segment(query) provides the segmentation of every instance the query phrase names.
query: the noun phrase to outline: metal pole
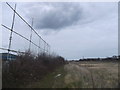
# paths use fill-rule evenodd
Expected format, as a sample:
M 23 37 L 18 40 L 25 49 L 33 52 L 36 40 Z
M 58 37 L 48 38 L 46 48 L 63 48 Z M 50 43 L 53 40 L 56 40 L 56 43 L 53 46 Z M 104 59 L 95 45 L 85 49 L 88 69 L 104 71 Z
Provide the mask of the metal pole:
M 40 54 L 40 37 L 39 40 L 39 50 L 38 54 Z
M 47 43 L 46 47 L 47 55 L 48 53 L 48 45 Z
M 48 49 L 49 53 L 49 57 L 50 55 L 50 45 L 48 45 L 49 51 Z
M 46 43 L 44 41 L 44 54 L 45 52 L 45 47 Z
M 9 39 L 9 44 L 8 51 L 7 60 L 9 60 L 9 55 L 11 46 L 12 38 L 13 30 L 15 18 L 15 16 L 16 4 L 15 4 L 13 16 L 12 26 L 11 27 L 11 31 Z
M 31 32 L 30 39 L 29 48 L 29 52 L 31 48 L 31 44 L 32 34 L 32 29 L 31 27 Z M 32 28 L 33 26 L 33 17 L 32 19 Z

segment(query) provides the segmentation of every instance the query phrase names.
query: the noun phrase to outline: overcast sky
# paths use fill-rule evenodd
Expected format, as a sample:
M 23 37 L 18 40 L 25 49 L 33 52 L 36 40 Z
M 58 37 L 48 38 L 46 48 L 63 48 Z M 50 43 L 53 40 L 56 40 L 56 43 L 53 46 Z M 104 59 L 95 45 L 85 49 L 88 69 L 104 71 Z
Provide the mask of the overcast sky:
M 17 10 L 21 16 L 23 16 L 31 25 L 32 18 L 34 18 L 33 21 L 33 26 L 36 31 L 40 34 L 45 41 L 49 43 L 51 47 L 51 51 L 53 51 L 58 54 L 66 58 L 67 59 L 79 59 L 85 57 L 104 57 L 116 55 L 118 54 L 118 3 L 112 2 L 106 2 L 108 3 L 102 2 L 88 2 L 90 3 L 84 2 L 80 2 L 76 3 L 72 2 L 73 3 L 68 2 L 64 3 L 60 2 L 59 3 L 51 2 L 50 3 L 46 2 L 47 3 L 38 2 L 18 3 L 17 1 Z M 9 8 L 5 3 L 2 3 L 2 24 L 4 24 L 9 27 L 11 27 L 11 24 L 13 12 Z M 16 16 L 14 29 L 23 35 L 25 35 L 28 39 L 30 34 L 30 29 Z M 28 48 L 28 42 L 21 39 L 16 35 L 14 35 L 13 38 L 12 46 L 11 48 L 19 50 L 23 50 Z M 7 48 L 8 46 L 9 39 L 8 39 L 10 32 L 9 34 L 7 30 L 3 30 L 3 35 L 2 33 L 3 39 L 2 37 L 3 41 L 2 43 L 4 48 Z M 34 35 L 32 40 L 36 43 L 38 43 L 38 38 Z M 14 8 L 14 3 L 10 3 L 10 6 L 11 4 Z

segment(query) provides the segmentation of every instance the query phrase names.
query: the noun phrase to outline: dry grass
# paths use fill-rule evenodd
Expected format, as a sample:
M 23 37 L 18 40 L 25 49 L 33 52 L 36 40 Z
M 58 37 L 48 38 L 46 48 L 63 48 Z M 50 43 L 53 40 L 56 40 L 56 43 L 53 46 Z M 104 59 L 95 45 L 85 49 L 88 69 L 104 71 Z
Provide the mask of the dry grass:
M 73 88 L 114 88 L 118 87 L 118 63 L 116 62 L 105 62 L 89 61 L 86 62 L 84 61 L 80 62 L 73 62 L 65 66 L 65 70 L 67 71 L 67 75 L 65 77 L 65 82 L 68 87 Z
M 95 61 L 86 61 L 88 62 L 83 61 L 81 62 L 71 62 L 68 64 L 64 64 L 66 65 L 59 67 L 61 68 L 56 68 L 56 71 L 52 72 L 47 75 L 41 80 L 37 82 L 32 82 L 32 84 L 26 86 L 26 88 L 117 88 L 118 86 L 118 63 L 116 62 L 105 62 L 99 61 L 101 62 Z M 62 75 L 56 78 L 54 77 L 59 74 L 61 74 Z

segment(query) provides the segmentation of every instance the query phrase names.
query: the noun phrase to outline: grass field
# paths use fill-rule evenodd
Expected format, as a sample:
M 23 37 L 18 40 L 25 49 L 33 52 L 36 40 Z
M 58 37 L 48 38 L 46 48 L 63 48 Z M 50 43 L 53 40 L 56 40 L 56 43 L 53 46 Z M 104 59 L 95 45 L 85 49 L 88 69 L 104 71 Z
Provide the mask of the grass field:
M 82 61 L 78 62 L 70 62 L 70 63 L 63 66 L 56 70 L 55 72 L 51 73 L 44 77 L 41 81 L 37 82 L 33 82 L 27 86 L 25 87 L 28 88 L 117 88 L 118 86 L 118 63 L 116 62 L 110 62 L 94 61 Z M 60 74 L 60 76 L 56 77 L 56 76 Z

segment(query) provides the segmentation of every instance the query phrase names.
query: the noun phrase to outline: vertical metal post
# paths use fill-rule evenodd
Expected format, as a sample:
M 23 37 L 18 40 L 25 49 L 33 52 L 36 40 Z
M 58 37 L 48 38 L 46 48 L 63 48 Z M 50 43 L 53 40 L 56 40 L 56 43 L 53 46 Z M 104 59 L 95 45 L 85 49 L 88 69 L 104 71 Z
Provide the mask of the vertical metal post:
M 50 45 L 48 45 L 48 51 L 50 57 Z
M 45 41 L 44 43 L 44 54 L 45 52 Z
M 49 56 L 49 44 L 47 44 L 47 52 Z
M 11 27 L 11 31 L 9 39 L 9 45 L 8 49 L 7 60 L 9 60 L 9 55 L 11 46 L 12 40 L 13 29 L 14 27 L 15 16 L 16 4 L 15 4 L 13 16 L 12 26 Z
M 48 55 L 48 44 L 47 42 L 47 46 L 46 49 Z
M 38 55 L 40 52 L 40 37 L 39 40 L 39 50 Z
M 31 32 L 30 39 L 29 48 L 29 52 L 31 48 L 31 44 L 32 34 L 32 29 L 31 27 Z M 32 19 L 32 28 L 33 26 L 33 17 Z

